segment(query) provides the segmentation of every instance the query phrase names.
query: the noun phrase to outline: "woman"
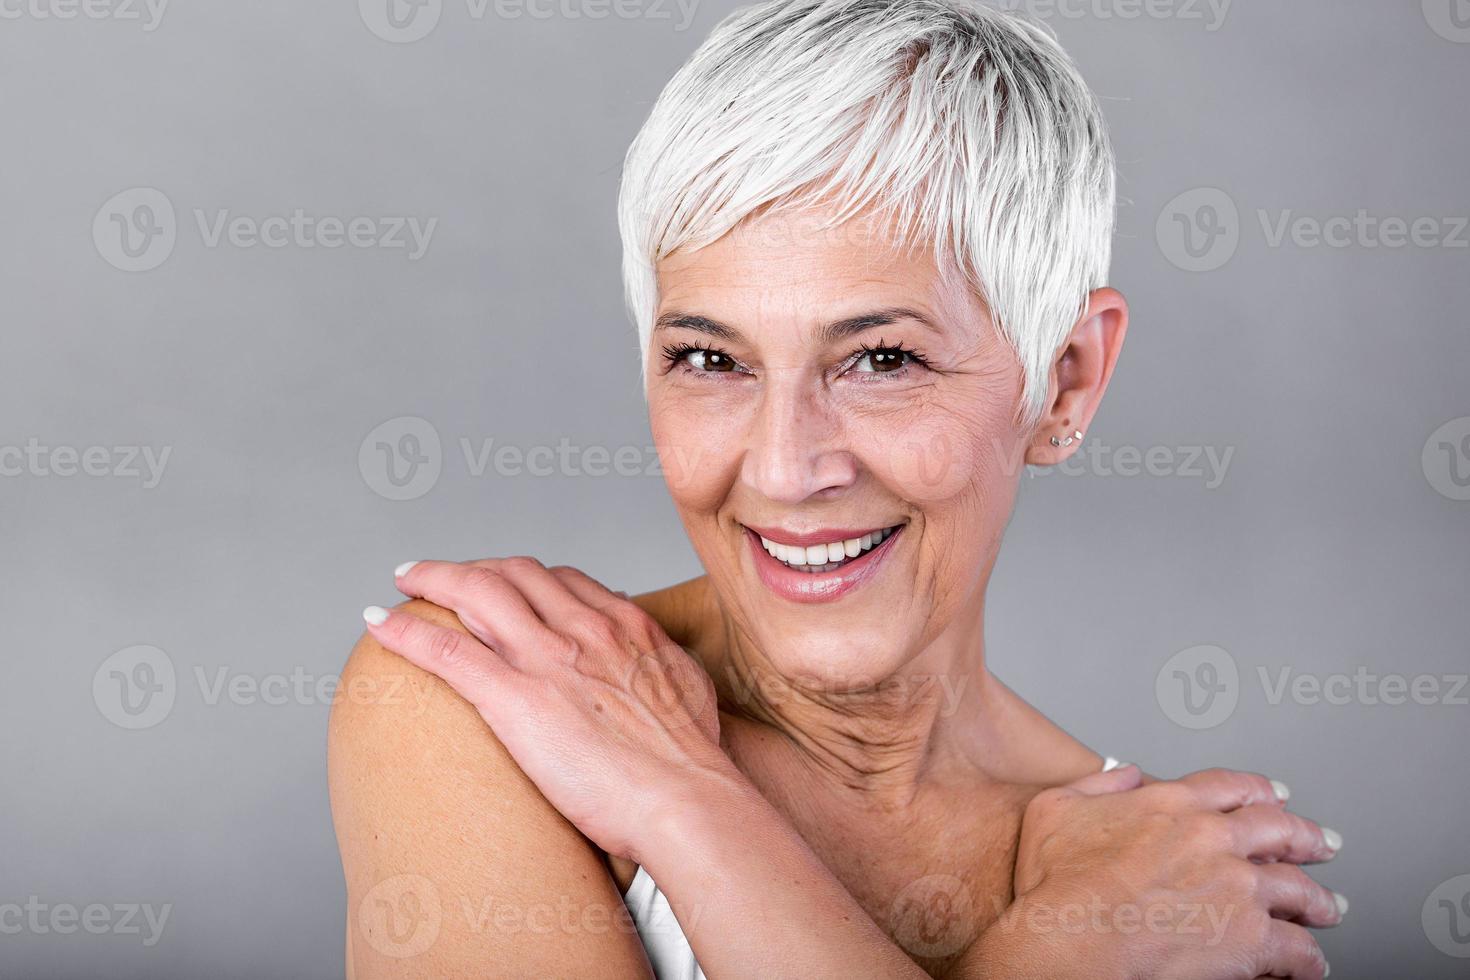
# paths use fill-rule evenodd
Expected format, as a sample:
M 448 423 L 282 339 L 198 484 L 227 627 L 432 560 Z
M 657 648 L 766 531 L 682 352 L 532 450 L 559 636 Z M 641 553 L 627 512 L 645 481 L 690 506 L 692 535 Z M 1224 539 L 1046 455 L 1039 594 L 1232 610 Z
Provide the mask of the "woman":
M 352 976 L 801 977 L 1044 976 L 1321 977 L 1327 968 L 1307 929 L 1337 924 L 1346 905 L 1298 867 L 1332 857 L 1341 839 L 1284 809 L 1285 788 L 1261 777 L 1217 770 L 1148 785 L 1135 766 L 1113 766 L 1024 703 L 985 670 L 983 600 L 1023 465 L 1054 465 L 1078 450 L 1108 384 L 1127 328 L 1127 304 L 1105 284 L 1114 204 L 1113 164 L 1098 107 L 1054 39 L 1025 20 L 957 0 L 775 0 L 727 18 L 667 87 L 627 155 L 620 205 L 628 299 L 641 336 L 651 425 L 674 501 L 707 575 L 630 601 L 571 568 L 548 569 L 531 559 L 401 565 L 395 581 L 413 600 L 393 612 L 372 606 L 342 689 L 385 692 L 435 674 L 430 702 L 344 696 L 334 709 L 330 744 L 331 795 L 349 891 L 348 968 Z

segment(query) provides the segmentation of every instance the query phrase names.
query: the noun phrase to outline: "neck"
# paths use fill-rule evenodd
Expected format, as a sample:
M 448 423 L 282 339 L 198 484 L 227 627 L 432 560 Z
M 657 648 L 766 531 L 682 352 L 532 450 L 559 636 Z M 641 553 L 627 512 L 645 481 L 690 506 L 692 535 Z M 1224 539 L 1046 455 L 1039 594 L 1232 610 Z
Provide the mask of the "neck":
M 726 711 L 785 737 L 777 740 L 794 762 L 819 780 L 860 797 L 868 804 L 901 806 L 911 802 L 924 785 L 960 768 L 973 776 L 977 771 L 968 748 L 991 712 L 987 708 L 1003 688 L 993 682 L 986 668 L 983 638 L 983 588 L 965 610 L 919 654 L 890 675 L 875 682 L 842 687 L 803 684 L 781 675 L 772 665 L 774 659 L 722 612 L 722 653 L 712 671 Z

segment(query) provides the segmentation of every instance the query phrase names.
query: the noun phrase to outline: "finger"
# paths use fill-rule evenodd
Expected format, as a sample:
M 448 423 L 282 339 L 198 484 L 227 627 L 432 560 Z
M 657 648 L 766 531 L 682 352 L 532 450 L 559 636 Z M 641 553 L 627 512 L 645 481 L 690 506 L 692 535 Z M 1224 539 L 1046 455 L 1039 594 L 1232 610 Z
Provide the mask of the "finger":
M 1269 927 L 1268 938 L 1257 966 L 1258 973 L 1263 976 L 1304 980 L 1324 980 L 1328 971 L 1327 962 L 1318 944 L 1305 927 L 1287 921 L 1273 921 Z
M 512 657 L 517 650 L 526 649 L 546 640 L 549 631 L 518 587 L 489 564 L 469 564 L 435 561 L 420 561 L 399 567 L 395 572 L 396 586 L 407 595 L 422 598 L 455 612 L 470 632 L 484 643 Z
M 1338 925 L 1347 911 L 1347 899 L 1318 883 L 1299 867 L 1290 864 L 1278 863 L 1257 866 L 1256 871 L 1259 883 L 1257 892 L 1274 918 L 1290 921 L 1312 928 L 1324 928 Z
M 516 556 L 508 558 L 477 562 L 475 566 L 489 568 L 515 585 L 531 608 L 547 627 L 556 629 L 583 620 L 591 610 L 588 604 L 574 594 L 563 581 L 536 559 L 528 556 Z
M 1284 783 L 1253 773 L 1217 768 L 1185 775 L 1176 781 L 1193 790 L 1202 804 L 1212 809 L 1225 812 L 1252 805 L 1279 805 L 1289 798 L 1289 790 Z
M 1336 855 L 1335 840 L 1329 840 L 1327 832 L 1316 823 L 1273 804 L 1254 804 L 1234 810 L 1226 816 L 1235 836 L 1235 853 L 1240 857 L 1262 861 L 1282 861 L 1294 864 L 1302 864 L 1327 861 Z
M 469 634 L 433 623 L 406 612 L 369 605 L 363 614 L 369 633 L 384 647 L 444 680 L 461 696 L 484 712 L 487 706 L 497 702 L 496 693 L 514 676 L 514 670 L 496 653 Z
M 1106 772 L 1092 773 L 1062 787 L 1085 796 L 1096 796 L 1136 789 L 1142 782 L 1142 773 L 1138 766 L 1131 764 L 1119 766 Z
M 548 570 L 563 583 L 563 585 L 582 601 L 593 608 L 602 611 L 607 611 L 618 608 L 622 605 L 631 603 L 626 593 L 615 593 L 582 571 L 569 566 L 556 566 Z

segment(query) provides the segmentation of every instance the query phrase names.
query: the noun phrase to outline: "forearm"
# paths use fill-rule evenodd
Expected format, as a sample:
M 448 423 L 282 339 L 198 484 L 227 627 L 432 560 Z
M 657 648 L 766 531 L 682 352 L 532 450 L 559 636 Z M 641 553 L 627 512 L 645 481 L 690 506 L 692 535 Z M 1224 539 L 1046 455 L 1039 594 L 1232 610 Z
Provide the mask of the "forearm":
M 710 779 L 695 804 L 669 808 L 642 860 L 672 906 L 703 970 L 712 977 L 781 976 L 918 980 L 928 976 L 884 934 L 779 813 L 739 773 Z
M 1046 977 L 1050 980 L 1094 980 L 1099 977 L 1120 976 L 1115 964 L 1105 961 L 1107 951 L 1095 943 L 1087 943 L 1084 936 L 1056 928 L 1052 910 L 1023 899 L 1013 904 L 983 932 L 946 973 L 946 980 L 1009 980 L 1016 977 Z

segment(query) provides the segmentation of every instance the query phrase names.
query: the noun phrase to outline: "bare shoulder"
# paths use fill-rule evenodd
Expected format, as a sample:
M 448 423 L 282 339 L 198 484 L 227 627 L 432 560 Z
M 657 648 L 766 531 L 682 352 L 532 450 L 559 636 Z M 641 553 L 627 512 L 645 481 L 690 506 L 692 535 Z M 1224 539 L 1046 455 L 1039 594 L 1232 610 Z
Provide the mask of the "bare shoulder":
M 350 654 L 329 722 L 328 771 L 332 811 L 347 885 L 347 935 L 349 975 L 357 978 L 479 975 L 648 976 L 647 960 L 600 853 L 550 805 L 515 763 L 474 708 L 443 682 L 364 636 Z M 454 613 L 417 599 L 401 607 L 424 618 L 463 629 Z

